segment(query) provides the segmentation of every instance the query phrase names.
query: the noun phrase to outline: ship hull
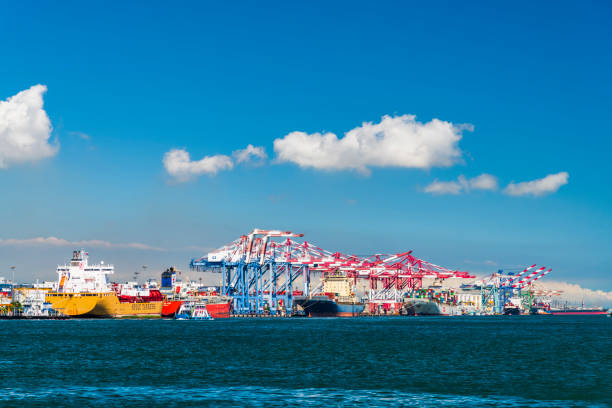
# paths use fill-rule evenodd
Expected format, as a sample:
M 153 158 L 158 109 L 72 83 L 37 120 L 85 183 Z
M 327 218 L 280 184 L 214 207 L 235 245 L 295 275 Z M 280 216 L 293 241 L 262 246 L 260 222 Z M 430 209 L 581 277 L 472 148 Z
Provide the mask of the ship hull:
M 596 310 L 552 310 L 548 313 L 551 315 L 604 315 L 608 314 L 607 310 L 600 310 L 594 309 Z
M 164 301 L 163 304 L 161 313 L 162 317 L 174 317 L 182 304 L 183 304 L 183 301 Z
M 443 303 L 439 303 L 424 299 L 405 299 L 404 301 L 403 312 L 400 314 L 411 316 L 454 316 L 462 314 L 461 310 L 455 305 L 451 305 Z
M 75 317 L 107 318 L 114 317 L 161 316 L 162 305 L 162 301 L 144 302 L 120 302 L 116 294 L 112 292 L 105 293 L 76 293 L 72 294 L 58 293 L 48 293 L 45 300 L 50 303 L 52 308 L 57 311 L 68 316 Z
M 409 301 L 405 302 L 404 307 L 404 314 L 411 316 L 417 315 L 422 316 L 433 316 L 442 314 L 439 307 L 437 303 L 428 301 L 415 300 L 417 301 Z
M 211 317 L 216 319 L 221 318 L 230 318 L 230 301 L 222 303 L 207 303 L 206 306 L 207 311 L 210 316 Z
M 212 301 L 209 299 L 202 300 L 206 303 L 206 307 L 207 311 L 212 318 L 230 318 L 230 301 Z M 169 300 L 163 302 L 163 306 L 161 312 L 162 317 L 175 317 L 180 308 L 184 301 L 173 301 Z
M 296 300 L 298 305 L 301 306 L 307 316 L 314 317 L 354 317 L 358 316 L 363 312 L 365 305 L 361 303 L 338 303 L 331 299 L 325 296 L 313 296 L 315 297 Z
M 52 308 L 62 314 L 73 317 L 111 317 L 113 309 L 113 299 L 118 301 L 116 296 L 113 292 L 101 293 L 62 293 L 50 292 L 46 294 L 45 301 L 51 304 Z
M 125 303 L 121 302 L 117 305 L 114 316 L 117 317 L 161 317 L 163 302 L 161 301 L 153 301 L 149 302 L 145 302 Z

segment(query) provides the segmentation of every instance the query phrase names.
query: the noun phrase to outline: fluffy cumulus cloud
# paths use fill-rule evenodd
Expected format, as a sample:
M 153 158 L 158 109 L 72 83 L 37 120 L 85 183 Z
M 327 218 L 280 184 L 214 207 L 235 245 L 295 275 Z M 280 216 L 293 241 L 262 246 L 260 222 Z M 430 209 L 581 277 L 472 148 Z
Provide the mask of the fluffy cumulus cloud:
M 472 190 L 483 190 L 496 191 L 498 188 L 498 182 L 496 176 L 484 173 L 476 177 L 468 179 L 462 175 L 455 181 L 440 181 L 436 180 L 424 188 L 425 192 L 438 195 L 447 194 L 457 195 L 464 192 L 469 192 Z
M 504 193 L 514 196 L 524 196 L 528 195 L 535 196 L 540 196 L 556 192 L 562 186 L 568 183 L 569 175 L 566 171 L 554 174 L 550 174 L 543 178 L 519 183 L 511 183 L 504 189 Z
M 494 191 L 498 189 L 498 182 L 496 177 L 492 175 L 484 173 L 476 177 L 469 180 L 468 187 L 473 190 L 487 190 Z
M 259 164 L 263 163 L 267 157 L 266 153 L 263 147 L 257 147 L 250 144 L 244 149 L 240 149 L 233 152 L 231 157 L 226 155 L 219 154 L 205 157 L 199 160 L 191 160 L 190 155 L 185 149 L 173 149 L 165 153 L 162 161 L 165 168 L 169 175 L 179 182 L 186 182 L 193 178 L 204 174 L 212 176 L 216 175 L 220 171 L 233 169 L 236 164 L 242 164 L 253 161 Z
M 366 174 L 370 174 L 370 167 L 396 167 L 426 169 L 433 167 L 449 167 L 460 161 L 462 153 L 458 146 L 463 130 L 473 130 L 472 125 L 458 125 L 436 119 L 426 123 L 417 122 L 415 115 L 404 115 L 400 116 L 384 116 L 379 123 L 365 123 L 345 133 L 344 137 L 339 137 L 333 133 L 308 133 L 296 131 L 274 140 L 274 148 L 277 162 L 292 162 L 303 168 L 312 168 L 320 170 L 354 170 Z
M 219 155 L 207 156 L 199 160 L 192 161 L 188 152 L 183 149 L 173 149 L 165 153 L 163 160 L 164 167 L 168 173 L 178 181 L 183 182 L 187 181 L 196 176 L 204 174 L 215 175 L 222 170 L 230 170 L 235 166 L 232 160 L 229 156 L 223 155 Z
M 20 239 L 15 239 L 11 238 L 7 239 L 0 239 L 0 246 L 39 246 L 62 247 L 87 247 L 110 248 L 139 249 L 144 250 L 162 251 L 163 249 L 140 243 L 113 243 L 101 240 L 92 240 L 70 241 L 62 238 L 52 237 L 34 237 L 36 238 Z
M 246 148 L 234 151 L 232 155 L 237 163 L 243 163 L 248 162 L 252 160 L 259 160 L 260 162 L 266 159 L 267 155 L 263 147 L 256 147 L 251 144 L 249 144 Z
M 47 89 L 45 85 L 36 85 L 0 102 L 0 168 L 6 168 L 14 164 L 33 162 L 55 155 L 58 150 L 58 145 L 49 143 L 52 129 L 51 123 L 43 107 L 43 96 Z
M 457 181 L 446 181 L 448 182 L 435 180 L 433 182 L 424 188 L 425 192 L 433 194 L 449 194 L 456 195 L 461 193 L 463 188 L 461 184 Z

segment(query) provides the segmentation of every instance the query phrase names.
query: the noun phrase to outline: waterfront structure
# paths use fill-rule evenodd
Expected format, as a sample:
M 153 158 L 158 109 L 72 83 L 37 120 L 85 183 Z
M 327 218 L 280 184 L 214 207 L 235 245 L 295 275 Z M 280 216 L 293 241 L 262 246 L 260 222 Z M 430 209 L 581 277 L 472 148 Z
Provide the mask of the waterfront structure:
M 369 313 L 375 312 L 379 309 L 398 313 L 407 292 L 421 288 L 423 279 L 430 278 L 441 281 L 448 279 L 471 279 L 476 278 L 466 272 L 448 269 L 414 257 L 411 251 L 394 254 L 377 254 L 370 257 L 363 257 L 325 250 L 307 241 L 301 242 L 294 239 L 304 236 L 287 231 L 255 229 L 250 233 L 204 256 L 191 261 L 191 268 L 198 270 L 210 270 L 222 274 L 221 295 L 232 297 L 234 312 L 238 314 L 292 314 L 294 296 L 309 296 L 320 291 L 320 287 L 311 288 L 311 273 L 327 274 L 339 270 L 354 280 L 364 280 L 368 282 L 368 295 Z M 295 290 L 299 281 L 303 290 Z

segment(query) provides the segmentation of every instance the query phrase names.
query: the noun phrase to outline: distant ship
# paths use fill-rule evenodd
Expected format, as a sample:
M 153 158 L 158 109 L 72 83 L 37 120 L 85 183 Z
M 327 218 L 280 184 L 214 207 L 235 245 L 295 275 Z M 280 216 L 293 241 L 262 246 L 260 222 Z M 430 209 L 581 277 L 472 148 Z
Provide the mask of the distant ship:
M 58 279 L 57 288 L 46 293 L 45 300 L 55 310 L 66 315 L 76 317 L 115 317 L 138 316 L 161 316 L 163 297 L 159 290 L 118 285 L 111 286 L 108 282 L 107 275 L 114 273 L 114 266 L 102 263 L 94 265 L 88 265 L 88 254 L 83 250 L 73 252 L 73 256 L 69 264 L 57 266 Z
M 597 308 L 591 308 L 571 309 L 550 309 L 547 314 L 554 315 L 603 315 L 607 314 L 607 309 Z
M 323 294 L 319 294 L 310 297 L 298 296 L 294 297 L 294 302 L 303 309 L 304 315 L 312 317 L 352 317 L 359 316 L 363 311 L 365 307 L 364 303 L 359 301 L 354 295 L 352 281 L 345 275 L 337 272 L 325 276 L 323 279 Z
M 536 304 L 531 307 L 530 314 L 547 315 L 605 315 L 608 313 L 608 309 L 602 308 L 584 308 L 584 306 L 580 307 L 551 308 L 550 305 L 539 303 L 541 304 Z

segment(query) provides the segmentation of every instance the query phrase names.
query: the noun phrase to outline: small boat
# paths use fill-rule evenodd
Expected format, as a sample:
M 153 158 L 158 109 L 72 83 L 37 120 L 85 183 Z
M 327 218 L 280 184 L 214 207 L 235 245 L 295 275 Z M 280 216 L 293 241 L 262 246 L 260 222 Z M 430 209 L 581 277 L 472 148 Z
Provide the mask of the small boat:
M 175 316 L 175 320 L 214 320 L 210 315 L 207 310 L 206 304 L 201 302 L 184 302 L 179 309 Z
M 208 312 L 206 304 L 198 303 L 196 303 L 193 308 L 191 314 L 191 320 L 213 320 L 213 319 Z

